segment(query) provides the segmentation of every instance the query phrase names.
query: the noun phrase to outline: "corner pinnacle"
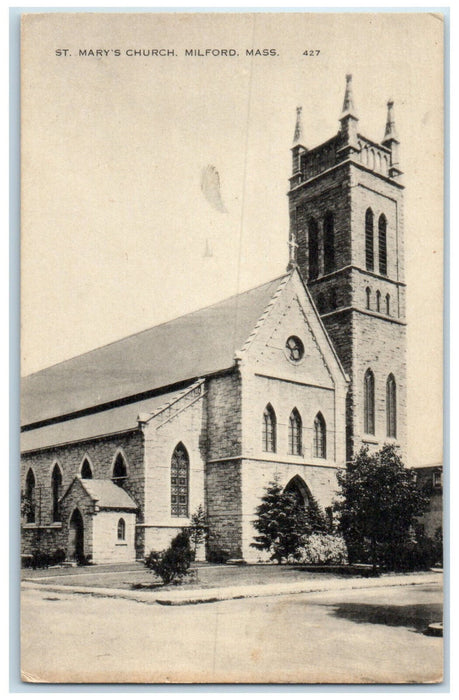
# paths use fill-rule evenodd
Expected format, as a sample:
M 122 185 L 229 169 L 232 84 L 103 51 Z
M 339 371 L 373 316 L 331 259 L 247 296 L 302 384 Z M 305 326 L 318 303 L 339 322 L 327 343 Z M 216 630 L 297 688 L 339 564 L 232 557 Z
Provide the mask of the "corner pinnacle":
M 296 109 L 296 121 L 294 134 L 293 141 L 293 146 L 302 145 L 303 135 L 302 112 L 302 107 L 298 106 Z
M 346 86 L 342 112 L 340 120 L 350 116 L 357 120 L 355 112 L 355 108 L 352 91 L 352 74 L 346 74 Z

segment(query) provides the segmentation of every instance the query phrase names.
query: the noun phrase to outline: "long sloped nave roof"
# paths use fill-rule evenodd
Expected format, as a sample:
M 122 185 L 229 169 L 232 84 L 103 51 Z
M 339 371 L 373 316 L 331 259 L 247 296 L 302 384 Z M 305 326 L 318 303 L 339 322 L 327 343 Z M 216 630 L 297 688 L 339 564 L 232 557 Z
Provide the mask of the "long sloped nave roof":
M 234 365 L 235 352 L 244 344 L 285 275 L 255 288 L 231 297 L 223 301 L 122 339 L 47 368 L 23 378 L 21 384 L 21 424 L 28 425 L 136 396 L 230 368 Z

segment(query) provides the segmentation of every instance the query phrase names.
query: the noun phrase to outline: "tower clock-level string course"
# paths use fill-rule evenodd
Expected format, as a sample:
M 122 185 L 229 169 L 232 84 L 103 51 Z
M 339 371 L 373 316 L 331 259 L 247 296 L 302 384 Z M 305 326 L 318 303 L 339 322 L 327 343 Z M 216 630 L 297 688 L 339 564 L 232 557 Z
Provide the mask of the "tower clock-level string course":
M 292 151 L 292 172 L 289 195 L 290 224 L 289 245 L 290 257 L 289 268 L 296 265 L 306 283 L 343 366 L 351 379 L 346 406 L 346 454 L 348 460 L 365 443 L 375 450 L 385 442 L 395 442 L 406 457 L 406 342 L 402 173 L 399 164 L 399 142 L 395 125 L 393 100 L 387 102 L 387 117 L 383 139 L 379 143 L 361 134 L 352 92 L 352 76 L 347 75 L 343 107 L 338 134 L 314 148 L 307 148 L 303 128 L 301 107 L 297 108 L 297 114 Z

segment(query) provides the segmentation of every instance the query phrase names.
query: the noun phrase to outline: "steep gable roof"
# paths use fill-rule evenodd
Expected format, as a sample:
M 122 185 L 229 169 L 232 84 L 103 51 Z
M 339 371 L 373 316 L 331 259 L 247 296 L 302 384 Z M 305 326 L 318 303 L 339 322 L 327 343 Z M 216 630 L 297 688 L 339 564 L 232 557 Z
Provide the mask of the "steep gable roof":
M 138 508 L 128 493 L 118 486 L 114 484 L 111 480 L 103 479 L 80 479 L 81 483 L 93 501 L 101 508 L 120 508 L 133 510 Z
M 137 510 L 137 505 L 124 489 L 116 485 L 110 479 L 86 479 L 76 476 L 68 487 L 61 500 L 67 499 L 74 489 L 80 487 L 84 490 L 91 501 L 100 508 L 109 509 Z
M 220 371 L 231 368 L 234 364 L 235 352 L 242 347 L 285 275 L 218 303 L 96 349 L 23 378 L 21 392 L 22 425 L 31 424 L 122 400 Z

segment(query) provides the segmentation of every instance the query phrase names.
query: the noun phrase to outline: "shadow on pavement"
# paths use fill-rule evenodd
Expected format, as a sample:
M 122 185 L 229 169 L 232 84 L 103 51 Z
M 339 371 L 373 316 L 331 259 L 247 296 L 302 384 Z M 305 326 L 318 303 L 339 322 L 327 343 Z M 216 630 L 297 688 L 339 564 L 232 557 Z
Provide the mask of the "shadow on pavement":
M 405 627 L 411 631 L 422 634 L 431 622 L 438 622 L 442 620 L 442 606 L 438 604 L 390 605 L 381 605 L 358 603 L 345 603 L 335 606 L 329 606 L 333 615 L 337 617 L 347 619 L 356 623 L 365 623 Z

